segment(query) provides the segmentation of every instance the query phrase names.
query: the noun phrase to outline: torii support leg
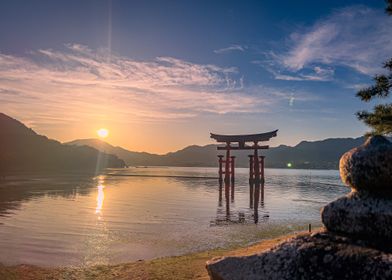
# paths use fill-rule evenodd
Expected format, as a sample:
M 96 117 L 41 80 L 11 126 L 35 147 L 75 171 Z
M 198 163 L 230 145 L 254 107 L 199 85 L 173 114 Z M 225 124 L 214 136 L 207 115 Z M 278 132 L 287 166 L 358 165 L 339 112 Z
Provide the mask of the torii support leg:
M 258 222 L 258 207 L 260 196 L 260 184 L 255 184 L 254 189 L 254 221 L 256 225 Z
M 230 197 L 230 185 L 229 183 L 225 183 L 225 194 L 226 210 L 226 220 L 229 221 L 230 219 L 230 199 L 229 201 Z
M 253 173 L 254 169 L 253 162 L 253 155 L 248 155 L 249 159 L 249 182 L 250 184 L 253 183 L 253 178 L 254 174 Z
M 250 200 L 249 199 L 250 203 L 250 208 L 253 209 L 253 205 L 254 193 L 254 189 L 253 182 L 249 182 L 249 186 Z
M 231 195 L 231 200 L 233 204 L 234 202 L 234 181 L 231 185 L 231 191 L 230 189 Z
M 230 181 L 230 143 L 227 143 L 226 157 L 225 162 L 225 183 L 229 183 Z
M 260 205 L 263 209 L 264 207 L 264 185 L 261 185 L 260 190 Z
M 264 160 L 265 156 L 260 156 L 260 175 L 261 181 L 264 185 L 265 178 L 264 173 Z
M 218 206 L 220 206 L 221 208 L 222 204 L 222 191 L 223 187 L 222 186 L 222 182 L 219 182 L 219 201 Z
M 223 172 L 222 167 L 223 161 L 223 157 L 222 155 L 218 155 L 219 161 L 218 159 L 219 163 L 219 183 L 221 184 L 223 181 Z
M 261 201 L 260 203 L 263 208 L 264 206 L 264 185 L 265 181 L 264 170 L 264 160 L 265 156 L 260 156 L 260 175 L 261 179 L 260 186 L 260 197 Z
M 260 183 L 260 173 L 259 160 L 258 151 L 256 147 L 254 150 L 253 162 L 254 160 L 254 173 L 255 183 L 256 185 Z M 257 146 L 257 142 L 254 142 L 255 146 Z
M 231 156 L 230 158 L 231 172 L 230 171 L 231 179 L 231 183 L 234 184 L 235 178 L 235 156 Z

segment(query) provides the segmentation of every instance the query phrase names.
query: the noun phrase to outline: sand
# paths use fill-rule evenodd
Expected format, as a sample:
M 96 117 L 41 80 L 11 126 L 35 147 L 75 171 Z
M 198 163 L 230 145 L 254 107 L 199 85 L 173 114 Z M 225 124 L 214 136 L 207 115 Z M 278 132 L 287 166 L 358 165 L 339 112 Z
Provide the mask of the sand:
M 252 245 L 240 248 L 230 249 L 219 249 L 173 257 L 166 257 L 150 260 L 146 260 L 129 263 L 114 265 L 102 265 L 83 268 L 72 268 L 68 267 L 56 268 L 46 268 L 28 265 L 5 266 L 0 264 L 0 279 L 21 279 L 25 280 L 32 279 L 73 279 L 77 280 L 92 279 L 172 279 L 180 280 L 181 279 L 209 279 L 207 271 L 205 267 L 206 261 L 215 257 L 226 256 L 243 256 L 250 255 L 261 252 L 268 249 L 289 238 L 295 237 L 300 234 L 305 234 L 305 232 L 298 232 L 271 239 L 266 239 Z

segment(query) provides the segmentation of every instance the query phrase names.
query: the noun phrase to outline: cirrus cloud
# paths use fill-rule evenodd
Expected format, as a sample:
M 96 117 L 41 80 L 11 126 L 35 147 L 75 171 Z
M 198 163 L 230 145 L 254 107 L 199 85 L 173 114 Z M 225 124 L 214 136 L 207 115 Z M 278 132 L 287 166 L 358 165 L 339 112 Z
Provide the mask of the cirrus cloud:
M 391 56 L 392 42 L 392 19 L 381 11 L 362 6 L 352 6 L 336 10 L 328 16 L 316 22 L 313 26 L 302 28 L 291 34 L 287 41 L 286 50 L 267 52 L 268 61 L 265 67 L 273 74 L 276 79 L 289 80 L 303 80 L 326 81 L 332 80 L 335 67 L 345 67 L 363 75 L 373 75 L 379 71 L 384 60 Z

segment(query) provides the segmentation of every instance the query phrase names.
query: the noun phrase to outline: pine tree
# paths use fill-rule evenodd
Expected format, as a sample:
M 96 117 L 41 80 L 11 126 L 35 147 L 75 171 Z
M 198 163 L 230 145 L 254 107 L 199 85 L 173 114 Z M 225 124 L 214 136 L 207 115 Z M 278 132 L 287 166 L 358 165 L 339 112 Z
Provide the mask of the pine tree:
M 357 112 L 357 117 L 367 125 L 373 129 L 369 134 L 378 135 L 392 135 L 392 102 L 387 104 L 380 104 L 375 106 L 372 112 L 364 111 Z M 384 98 L 388 97 L 391 92 L 392 94 L 392 58 L 384 63 L 384 68 L 387 69 L 388 74 L 378 75 L 374 76 L 375 85 L 363 89 L 357 92 L 357 96 L 363 101 L 367 102 L 375 98 Z M 386 10 L 386 14 L 392 15 L 392 0 L 386 0 L 387 5 Z
M 387 4 L 386 12 L 390 15 L 392 15 L 392 0 L 386 0 Z

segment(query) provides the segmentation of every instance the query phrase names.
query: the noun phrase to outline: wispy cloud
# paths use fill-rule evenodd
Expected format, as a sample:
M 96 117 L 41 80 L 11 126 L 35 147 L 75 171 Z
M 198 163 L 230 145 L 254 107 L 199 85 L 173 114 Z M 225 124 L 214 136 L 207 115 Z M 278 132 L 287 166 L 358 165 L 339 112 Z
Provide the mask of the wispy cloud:
M 291 34 L 287 42 L 287 50 L 275 51 L 267 53 L 268 61 L 264 63 L 277 79 L 292 80 L 313 80 L 324 81 L 329 80 L 334 76 L 334 67 L 346 67 L 358 73 L 366 75 L 373 75 L 379 72 L 383 61 L 391 56 L 392 42 L 392 18 L 388 17 L 381 11 L 371 9 L 364 6 L 353 6 L 335 11 L 327 17 L 320 20 L 310 27 L 301 29 Z
M 53 124 L 86 121 L 92 121 L 103 116 L 114 121 L 143 122 L 175 121 L 194 117 L 207 112 L 215 114 L 257 112 L 270 109 L 271 105 L 287 98 L 287 93 L 274 89 L 259 88 L 257 92 L 243 86 L 243 77 L 237 78 L 239 74 L 235 68 L 224 68 L 213 65 L 201 65 L 170 57 L 159 57 L 151 61 L 140 61 L 117 55 L 109 54 L 104 50 L 92 50 L 85 46 L 74 44 L 67 46 L 66 52 L 47 49 L 35 51 L 24 57 L 0 54 L 0 111 L 5 111 L 37 123 Z
M 247 46 L 237 45 L 239 44 L 234 44 L 227 47 L 215 50 L 214 49 L 214 53 L 221 54 L 227 53 L 235 51 L 238 51 L 242 52 L 246 50 L 247 48 Z
M 361 89 L 363 89 L 370 86 L 370 84 L 362 83 L 359 83 L 355 84 L 344 84 L 343 86 L 346 88 L 351 89 L 355 89 L 357 91 Z
M 295 73 L 289 72 L 283 69 L 277 69 L 273 66 L 269 66 L 262 64 L 263 67 L 273 74 L 274 78 L 278 80 L 293 81 L 332 81 L 334 74 L 334 69 L 330 67 L 326 68 L 323 68 L 319 66 L 314 67 L 306 70 L 299 73 Z M 259 64 L 261 63 L 256 63 Z

